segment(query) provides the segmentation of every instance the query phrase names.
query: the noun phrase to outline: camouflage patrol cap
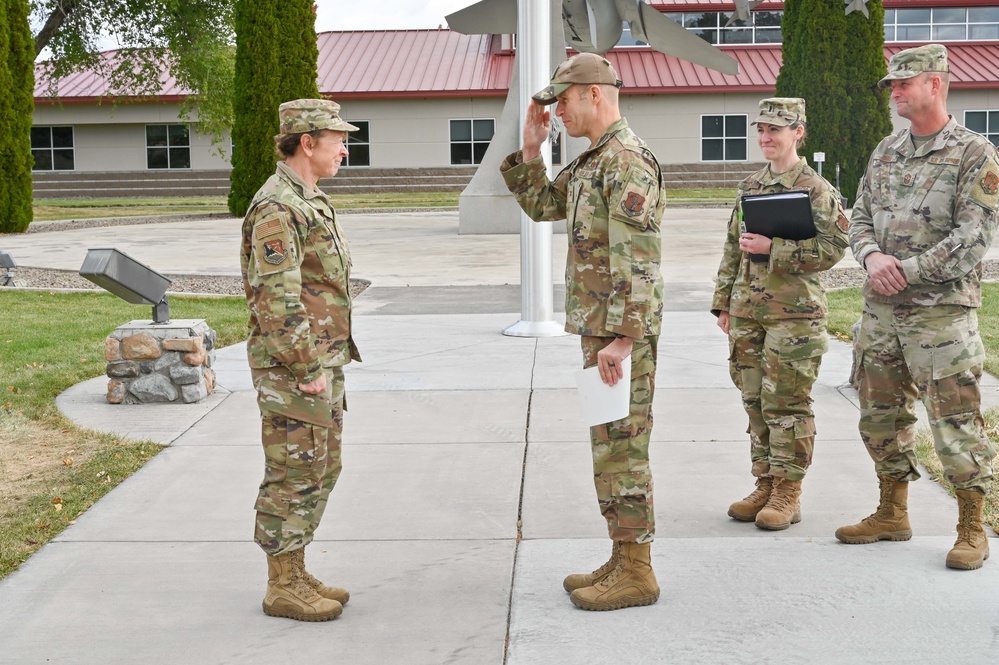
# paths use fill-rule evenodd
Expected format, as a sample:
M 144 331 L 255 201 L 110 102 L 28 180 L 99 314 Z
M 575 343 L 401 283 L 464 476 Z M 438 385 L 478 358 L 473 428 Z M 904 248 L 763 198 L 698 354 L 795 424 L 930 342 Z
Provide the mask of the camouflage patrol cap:
M 939 44 L 929 44 L 900 51 L 891 57 L 887 75 L 879 81 L 878 87 L 883 89 L 889 87 L 892 80 L 908 79 L 925 72 L 938 72 L 945 73 L 950 71 L 948 65 L 946 48 Z
M 279 106 L 280 130 L 282 134 L 300 134 L 324 129 L 338 131 L 355 131 L 359 128 L 346 122 L 339 115 L 340 105 L 329 100 L 321 99 L 300 99 L 283 103 Z
M 806 120 L 805 107 L 805 100 L 801 98 L 768 98 L 760 101 L 760 115 L 751 124 L 763 123 L 778 126 L 788 126 L 796 122 L 804 124 Z
M 574 84 L 602 84 L 611 85 L 620 88 L 623 84 L 610 62 L 601 56 L 590 53 L 580 53 L 570 58 L 558 66 L 552 76 L 550 85 L 532 96 L 533 100 L 541 105 L 549 105 L 556 102 L 556 97 Z

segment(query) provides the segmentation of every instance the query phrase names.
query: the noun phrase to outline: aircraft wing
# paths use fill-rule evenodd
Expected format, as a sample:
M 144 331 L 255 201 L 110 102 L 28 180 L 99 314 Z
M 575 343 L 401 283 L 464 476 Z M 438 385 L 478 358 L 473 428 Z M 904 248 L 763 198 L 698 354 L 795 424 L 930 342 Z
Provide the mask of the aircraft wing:
M 517 16 L 518 4 L 517 0 L 481 0 L 481 1 L 446 16 L 446 20 L 450 29 L 463 34 L 505 34 L 516 33 L 518 27 Z
M 749 24 L 751 23 L 750 11 L 764 0 L 734 0 L 735 10 L 729 19 L 726 23 L 725 27 L 732 25 L 737 19 Z
M 726 74 L 735 75 L 739 73 L 739 65 L 736 60 L 683 27 L 640 0 L 618 0 L 622 18 L 630 23 L 633 36 L 648 43 L 655 50 Z

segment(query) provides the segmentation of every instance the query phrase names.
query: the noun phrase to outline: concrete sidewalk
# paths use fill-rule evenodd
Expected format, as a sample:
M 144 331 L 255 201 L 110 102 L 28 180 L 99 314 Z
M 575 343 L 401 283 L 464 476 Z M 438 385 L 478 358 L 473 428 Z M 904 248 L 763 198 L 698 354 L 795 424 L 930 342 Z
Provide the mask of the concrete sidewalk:
M 564 574 L 589 570 L 606 560 L 610 545 L 594 499 L 587 430 L 582 423 L 571 375 L 581 361 L 576 337 L 526 339 L 503 337 L 500 330 L 518 319 L 497 267 L 517 238 L 438 235 L 454 260 L 431 265 L 445 251 L 429 243 L 414 251 L 413 221 L 434 233 L 452 223 L 446 215 L 374 220 L 361 215 L 344 220 L 355 256 L 355 273 L 374 283 L 357 301 L 356 336 L 365 362 L 348 366 L 342 475 L 308 558 L 321 579 L 350 588 L 352 597 L 341 618 L 326 624 L 307 624 L 266 617 L 260 610 L 267 567 L 253 539 L 253 500 L 262 471 L 257 412 L 242 344 L 218 352 L 219 390 L 200 405 L 111 406 L 104 402 L 104 376 L 73 387 L 57 400 L 60 408 L 79 424 L 168 443 L 168 447 L 0 584 L 0 663 L 272 663 L 431 664 L 748 663 L 988 663 L 999 647 L 999 563 L 969 572 L 947 570 L 943 558 L 953 542 L 957 503 L 928 478 L 913 484 L 909 495 L 915 536 L 909 542 L 847 547 L 832 538 L 835 528 L 870 514 L 878 500 L 873 466 L 857 436 L 855 394 L 846 386 L 850 348 L 834 341 L 814 391 L 819 432 L 814 464 L 803 486 L 803 522 L 784 532 L 765 532 L 726 517 L 727 505 L 751 491 L 745 416 L 727 371 L 727 343 L 706 310 L 726 212 L 698 213 L 673 227 L 701 228 L 693 239 L 678 231 L 665 239 L 686 279 L 668 271 L 672 296 L 661 339 L 652 451 L 658 525 L 653 560 L 664 593 L 656 606 L 593 614 L 573 608 L 560 584 Z M 117 245 L 159 246 L 159 225 L 116 228 Z M 400 283 L 411 261 L 423 281 L 407 288 Z M 162 272 L 184 272 L 184 252 L 171 265 L 153 264 Z M 990 378 L 985 390 L 989 404 L 999 403 L 999 384 Z M 53 247 L 79 246 L 83 238 L 52 238 Z M 563 247 L 556 236 L 555 280 Z

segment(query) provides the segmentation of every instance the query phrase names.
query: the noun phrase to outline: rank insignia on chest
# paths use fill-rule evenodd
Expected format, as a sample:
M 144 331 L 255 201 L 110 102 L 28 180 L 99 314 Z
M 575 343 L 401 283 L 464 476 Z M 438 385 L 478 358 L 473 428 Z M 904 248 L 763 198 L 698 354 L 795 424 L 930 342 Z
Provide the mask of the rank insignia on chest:
M 990 170 L 986 172 L 980 180 L 980 184 L 984 193 L 991 195 L 995 195 L 999 190 L 999 175 Z
M 268 263 L 275 265 L 281 264 L 285 259 L 287 253 L 282 239 L 279 238 L 266 241 L 264 244 L 264 260 Z
M 626 214 L 630 216 L 638 216 L 642 214 L 645 201 L 645 197 L 635 192 L 629 192 L 621 205 Z
M 910 172 L 908 172 L 903 175 L 902 182 L 903 186 L 910 186 L 913 184 L 914 178 L 913 174 Z

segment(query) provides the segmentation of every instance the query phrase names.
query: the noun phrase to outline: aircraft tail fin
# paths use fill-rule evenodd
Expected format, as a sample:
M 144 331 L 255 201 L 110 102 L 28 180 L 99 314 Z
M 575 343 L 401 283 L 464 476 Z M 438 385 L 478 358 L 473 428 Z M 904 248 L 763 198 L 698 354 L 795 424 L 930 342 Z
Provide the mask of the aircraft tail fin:
M 633 36 L 650 44 L 654 49 L 726 74 L 735 75 L 739 73 L 739 65 L 736 60 L 643 2 L 639 2 L 624 18 L 630 23 Z
M 446 16 L 446 20 L 450 29 L 463 34 L 508 34 L 517 32 L 517 0 L 481 0 L 481 1 Z

